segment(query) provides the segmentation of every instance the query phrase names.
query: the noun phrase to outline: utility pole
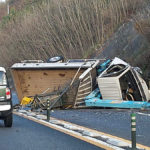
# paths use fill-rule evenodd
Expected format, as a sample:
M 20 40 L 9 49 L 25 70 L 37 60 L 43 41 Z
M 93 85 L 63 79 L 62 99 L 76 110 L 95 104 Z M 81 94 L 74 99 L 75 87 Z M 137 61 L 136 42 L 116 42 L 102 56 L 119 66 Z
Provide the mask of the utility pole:
M 9 1 L 7 4 L 7 13 L 9 16 L 10 10 L 9 5 Z
M 6 7 L 7 11 L 7 15 L 11 14 L 10 13 L 10 11 L 9 0 L 6 0 L 7 9 Z

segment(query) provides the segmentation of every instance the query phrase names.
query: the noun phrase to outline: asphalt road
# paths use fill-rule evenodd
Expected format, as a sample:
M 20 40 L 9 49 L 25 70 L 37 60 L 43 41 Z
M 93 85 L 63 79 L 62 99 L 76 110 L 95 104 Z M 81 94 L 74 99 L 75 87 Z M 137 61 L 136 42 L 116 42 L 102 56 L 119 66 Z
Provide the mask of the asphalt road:
M 93 145 L 75 138 L 60 132 L 44 126 L 29 120 L 25 119 L 21 117 L 17 116 L 14 115 L 14 123 L 12 128 L 5 128 L 2 121 L 0 121 L 0 150 L 101 150 L 101 149 Z
M 131 110 L 127 109 L 77 109 L 71 110 L 54 110 L 54 112 L 51 112 L 51 116 L 60 119 L 77 124 L 83 126 L 101 131 L 110 134 L 126 139 L 130 140 L 131 138 L 131 124 L 130 120 Z M 138 110 L 137 109 L 136 114 L 137 134 L 136 132 L 137 142 L 139 143 L 150 147 L 150 110 L 148 111 L 142 111 Z M 15 93 L 13 95 L 13 104 L 18 103 Z M 141 113 L 143 114 L 139 114 L 139 112 Z
M 52 118 L 53 117 L 77 124 L 83 126 L 101 131 L 102 132 L 110 134 L 126 139 L 130 140 L 131 138 L 131 123 L 130 118 L 131 120 L 130 114 L 131 116 L 131 110 L 126 109 L 122 110 L 116 109 L 76 109 L 74 110 L 53 110 L 55 111 L 51 113 Z M 136 111 L 136 115 L 137 133 L 137 142 L 144 145 L 149 146 L 150 146 L 150 111 L 147 111 L 139 112 L 143 114 L 139 114 L 138 115 L 139 111 Z

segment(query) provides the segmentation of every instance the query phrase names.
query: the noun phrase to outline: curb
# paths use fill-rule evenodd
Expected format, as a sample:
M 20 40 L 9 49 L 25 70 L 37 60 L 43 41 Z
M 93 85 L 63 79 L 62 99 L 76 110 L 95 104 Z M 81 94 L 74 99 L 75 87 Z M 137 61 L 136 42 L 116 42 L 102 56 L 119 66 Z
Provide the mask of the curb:
M 23 110 L 14 110 L 14 114 L 25 118 L 41 124 L 46 126 L 64 133 L 79 139 L 85 141 L 98 147 L 103 148 L 107 150 L 118 150 L 131 149 L 131 142 L 127 140 L 117 137 L 101 132 L 91 129 L 81 126 L 68 122 L 54 118 L 50 117 L 50 121 L 48 123 L 46 120 L 46 115 L 37 114 L 34 112 Z M 138 149 L 143 149 L 150 150 L 150 148 L 140 144 L 137 144 Z

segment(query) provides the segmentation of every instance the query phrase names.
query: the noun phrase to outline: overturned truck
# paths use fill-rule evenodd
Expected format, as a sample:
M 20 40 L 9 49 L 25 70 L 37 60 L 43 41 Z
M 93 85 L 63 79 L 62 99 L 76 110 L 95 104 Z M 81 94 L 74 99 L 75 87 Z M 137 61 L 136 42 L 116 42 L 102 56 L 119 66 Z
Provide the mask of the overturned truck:
M 69 60 L 66 62 L 53 62 L 31 61 L 22 61 L 24 62 L 14 64 L 11 68 L 11 70 L 13 77 L 17 93 L 20 103 L 24 97 L 38 97 L 40 102 L 50 99 L 50 102 L 56 107 L 74 107 L 78 106 L 83 103 L 84 103 L 84 99 L 87 95 L 91 93 L 96 82 L 96 67 L 99 63 L 100 60 L 90 59 L 86 59 L 82 60 L 78 59 L 73 59 L 75 60 Z
M 85 98 L 85 102 L 86 106 L 92 106 L 107 107 L 128 108 L 146 108 L 150 107 L 150 102 L 149 104 L 150 97 L 150 93 L 147 86 L 145 81 L 142 79 L 141 75 L 142 71 L 137 67 L 131 67 L 129 64 L 118 58 L 114 58 L 112 61 L 108 60 L 100 65 L 98 68 L 99 76 L 98 74 L 97 80 L 98 84 L 98 88 L 96 89 L 89 95 Z
M 129 64 L 118 58 L 114 58 L 113 60 L 86 59 L 69 60 L 66 62 L 50 62 L 46 63 L 41 61 L 26 61 L 19 63 L 14 64 L 11 68 L 14 81 L 18 97 L 21 103 L 22 98 L 26 96 L 29 97 L 35 97 L 39 96 L 39 103 L 45 104 L 43 102 L 49 99 L 51 102 L 52 107 L 105 107 L 128 108 L 149 108 L 150 106 L 149 99 L 150 101 L 150 93 L 147 86 L 145 81 L 141 78 L 141 69 L 132 67 Z

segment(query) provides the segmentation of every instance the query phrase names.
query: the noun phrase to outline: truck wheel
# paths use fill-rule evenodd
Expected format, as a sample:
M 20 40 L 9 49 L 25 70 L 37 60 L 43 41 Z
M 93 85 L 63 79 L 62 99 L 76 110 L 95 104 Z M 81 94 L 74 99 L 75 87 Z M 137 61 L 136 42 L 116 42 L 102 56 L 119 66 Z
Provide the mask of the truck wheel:
M 63 56 L 55 56 L 57 57 L 52 57 L 47 60 L 47 62 L 52 63 L 61 62 L 65 61 L 64 60 Z
M 12 127 L 13 118 L 12 113 L 11 114 L 7 116 L 4 120 L 4 123 L 5 127 Z
M 128 93 L 126 96 L 126 100 L 133 101 L 134 101 L 134 96 L 133 98 L 132 94 Z

